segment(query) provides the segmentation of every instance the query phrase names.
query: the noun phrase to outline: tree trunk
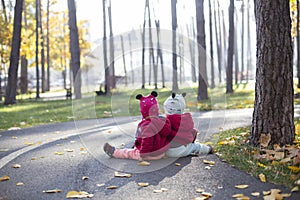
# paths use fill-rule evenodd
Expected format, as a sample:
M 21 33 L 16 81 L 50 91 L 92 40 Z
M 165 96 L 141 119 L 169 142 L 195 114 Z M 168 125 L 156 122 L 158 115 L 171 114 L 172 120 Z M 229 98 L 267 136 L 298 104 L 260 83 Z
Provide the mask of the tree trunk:
M 39 67 L 39 8 L 40 0 L 36 0 L 36 12 L 35 16 L 36 20 L 36 45 L 36 55 L 35 59 L 36 63 L 36 99 L 40 98 L 40 83 L 39 78 L 40 80 Z
M 75 0 L 68 0 L 69 18 L 70 39 L 70 43 L 71 61 L 71 65 L 73 76 L 73 82 L 75 97 L 75 99 L 81 99 L 81 80 L 80 61 L 80 52 L 79 41 L 77 24 Z
M 230 0 L 229 15 L 229 37 L 228 42 L 229 40 L 228 50 L 228 54 L 226 76 L 226 93 L 233 93 L 232 83 L 233 75 L 233 62 L 234 44 L 234 0 Z
M 134 75 L 133 64 L 133 60 L 132 47 L 132 43 L 130 34 L 132 33 L 129 33 L 128 36 L 130 51 L 130 60 L 131 74 L 131 81 L 133 86 L 134 84 Z
M 160 46 L 160 21 L 158 20 L 155 21 L 156 26 L 157 38 L 157 60 L 156 65 L 158 68 L 159 59 L 160 61 L 161 67 L 162 83 L 162 87 L 165 88 L 165 77 L 164 70 L 163 61 L 162 50 Z
M 234 35 L 235 33 L 234 42 L 234 51 L 235 67 L 235 84 L 238 84 L 239 76 L 239 56 L 238 43 L 238 39 L 237 34 L 238 36 L 237 26 L 239 23 L 236 10 L 235 8 L 235 25 L 234 29 L 235 31 Z
M 50 0 L 47 0 L 47 26 L 46 24 L 47 33 L 46 38 L 47 42 L 46 49 L 47 55 L 46 59 L 47 63 L 47 78 L 46 87 L 46 91 L 49 91 L 50 89 L 50 36 L 49 29 L 50 29 L 49 25 L 50 15 L 49 17 L 50 13 Z
M 112 26 L 112 21 L 111 4 L 111 0 L 109 0 L 108 7 L 108 16 L 109 20 L 110 36 L 109 42 L 110 48 L 110 56 L 109 71 L 111 72 L 111 76 L 113 77 L 110 84 L 112 88 L 116 88 L 115 70 L 114 62 L 114 38 Z
M 255 5 L 256 22 L 257 44 L 257 56 L 256 76 L 255 93 L 255 100 L 252 125 L 250 140 L 250 144 L 255 145 L 259 145 L 259 140 L 261 135 L 270 133 L 271 137 L 270 145 L 276 144 L 283 145 L 293 143 L 295 130 L 294 124 L 293 79 L 293 66 L 292 68 L 293 55 L 291 35 L 291 25 L 289 1 L 260 0 L 256 0 Z
M 127 80 L 127 75 L 126 62 L 125 57 L 124 42 L 122 34 L 120 37 L 121 41 L 122 55 L 123 60 L 124 72 L 125 76 L 124 74 L 125 84 L 126 87 L 128 83 Z
M 245 80 L 244 79 L 244 72 L 245 68 L 244 63 L 244 0 L 242 0 L 241 10 L 242 18 L 242 24 L 241 39 L 241 81 Z
M 196 70 L 195 66 L 196 68 L 195 53 L 195 43 L 194 41 L 195 37 L 194 24 L 192 19 L 191 30 L 188 24 L 186 25 L 187 27 L 187 33 L 190 39 L 189 40 L 189 49 L 191 61 L 191 74 L 192 82 L 194 82 L 194 84 L 197 80 L 196 79 Z
M 26 56 L 21 56 L 21 69 L 20 86 L 20 90 L 21 94 L 26 94 L 28 91 L 28 81 L 27 77 L 28 73 L 27 74 L 28 70 L 27 71 L 28 67 L 28 62 L 26 58 Z
M 17 71 L 18 73 L 18 67 L 20 52 L 21 35 L 22 19 L 22 13 L 23 1 L 21 0 L 16 0 L 16 2 L 14 12 L 14 23 L 13 28 L 12 47 L 10 57 L 10 62 L 8 74 L 8 82 L 6 90 L 6 95 L 4 104 L 7 105 L 16 103 L 16 94 L 18 78 Z
M 208 1 L 209 5 L 209 26 L 210 42 L 210 53 L 211 75 L 211 84 L 210 86 L 212 89 L 215 88 L 215 82 L 214 78 L 215 80 L 214 71 L 214 61 L 213 56 L 214 58 L 213 49 L 213 41 L 212 24 L 212 15 L 211 0 Z
M 176 40 L 177 34 L 176 35 L 177 25 L 177 13 L 176 8 L 177 0 L 171 0 L 171 4 L 172 22 L 172 57 L 173 75 L 172 91 L 175 92 L 179 91 L 178 90 L 178 86 L 177 69 L 177 52 L 176 48 L 177 44 Z
M 195 0 L 196 6 L 196 17 L 197 31 L 198 61 L 199 70 L 198 73 L 198 94 L 197 99 L 198 101 L 206 99 L 208 99 L 208 95 L 207 88 L 208 88 L 207 81 L 206 59 L 206 55 L 205 50 L 206 50 L 205 37 L 205 29 L 204 12 L 204 8 L 203 6 L 204 0 Z
M 142 84 L 141 88 L 143 89 L 145 88 L 145 84 L 146 80 L 145 79 L 145 36 L 146 18 L 147 7 L 149 3 L 149 1 L 147 0 L 145 0 L 144 15 L 143 31 L 142 32 Z
M 40 43 L 41 47 L 41 74 L 42 72 L 41 83 L 42 92 L 43 94 L 46 90 L 45 69 L 45 59 L 44 42 L 44 36 L 42 20 L 42 9 L 41 0 L 39 3 L 39 17 L 40 15 L 39 26 L 41 35 L 40 39 L 41 37 L 41 45 Z
M 217 14 L 216 10 L 217 10 L 215 2 L 214 3 L 214 16 L 215 32 L 216 44 L 217 50 L 218 72 L 219 83 L 223 82 L 222 81 L 222 57 L 221 52 L 222 54 L 221 50 L 222 46 L 221 48 L 221 36 L 220 32 L 221 30 L 218 31 L 217 24 L 218 26 L 217 19 Z M 219 12 L 218 13 L 219 15 Z

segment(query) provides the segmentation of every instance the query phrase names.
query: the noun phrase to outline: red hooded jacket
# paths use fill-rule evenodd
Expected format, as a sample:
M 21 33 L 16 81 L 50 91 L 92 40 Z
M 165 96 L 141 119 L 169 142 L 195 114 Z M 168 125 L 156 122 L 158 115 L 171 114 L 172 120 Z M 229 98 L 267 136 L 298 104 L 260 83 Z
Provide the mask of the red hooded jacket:
M 154 156 L 160 155 L 168 150 L 169 146 L 169 143 L 167 138 L 171 131 L 171 126 L 169 121 L 167 118 L 156 116 L 150 116 L 152 117 L 147 117 L 145 118 L 139 123 L 136 134 L 135 147 L 140 150 L 141 157 Z
M 185 113 L 183 114 L 177 114 L 167 115 L 166 118 L 170 120 L 171 126 L 171 133 L 168 138 L 168 141 L 171 142 L 171 147 L 177 147 L 181 145 L 185 145 L 194 142 L 196 138 L 198 130 L 194 129 L 194 122 L 190 113 Z

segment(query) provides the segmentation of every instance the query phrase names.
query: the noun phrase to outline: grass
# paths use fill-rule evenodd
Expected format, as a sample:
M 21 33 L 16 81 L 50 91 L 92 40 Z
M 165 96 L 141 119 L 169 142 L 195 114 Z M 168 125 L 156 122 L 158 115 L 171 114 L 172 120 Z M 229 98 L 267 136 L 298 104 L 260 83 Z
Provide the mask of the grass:
M 221 133 L 214 135 L 213 143 L 218 156 L 223 160 L 233 166 L 252 175 L 253 176 L 259 178 L 259 174 L 264 174 L 266 178 L 267 182 L 283 185 L 289 188 L 295 187 L 294 182 L 300 178 L 299 170 L 299 165 L 294 167 L 298 170 L 293 170 L 288 167 L 293 165 L 292 160 L 288 162 L 281 162 L 282 159 L 276 160 L 278 159 L 267 160 L 269 159 L 258 159 L 255 155 L 260 155 L 263 150 L 259 147 L 254 147 L 247 144 L 247 142 L 250 132 L 250 127 L 243 127 L 245 128 L 240 128 L 221 132 Z M 294 147 L 298 148 L 300 140 L 300 133 L 297 134 Z M 298 123 L 297 121 L 294 123 Z
M 140 115 L 139 110 L 139 103 L 135 98 L 136 95 L 140 93 L 144 95 L 150 94 L 153 88 L 139 89 L 133 91 L 121 87 L 112 91 L 112 96 L 97 96 L 91 95 L 91 97 L 80 99 L 82 100 L 50 100 L 46 101 L 42 99 L 31 99 L 34 97 L 34 93 L 26 95 L 17 95 L 18 104 L 6 106 L 0 103 L 0 118 L 1 122 L 0 127 L 0 131 L 6 130 L 12 127 L 18 127 L 23 128 L 45 124 L 65 122 L 74 120 L 85 119 L 124 116 L 133 116 Z M 195 112 L 202 110 L 237 108 L 242 108 L 253 107 L 254 95 L 254 89 L 252 84 L 239 84 L 239 85 L 234 86 L 235 93 L 225 95 L 225 86 L 223 85 L 219 86 L 214 89 L 208 89 L 208 92 L 210 99 L 206 100 L 197 101 L 197 92 L 196 85 L 191 87 L 185 88 L 179 91 L 179 93 L 187 92 L 186 101 L 188 111 Z M 172 93 L 168 88 L 157 89 L 159 95 L 158 98 L 161 112 L 163 112 L 163 104 L 165 99 Z

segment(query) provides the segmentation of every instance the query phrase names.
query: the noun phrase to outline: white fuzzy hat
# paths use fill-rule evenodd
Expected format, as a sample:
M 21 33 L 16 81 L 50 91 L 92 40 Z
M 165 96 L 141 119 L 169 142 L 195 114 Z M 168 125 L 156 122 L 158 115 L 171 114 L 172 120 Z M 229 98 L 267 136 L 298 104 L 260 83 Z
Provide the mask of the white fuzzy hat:
M 183 114 L 184 110 L 186 107 L 185 99 L 184 98 L 186 95 L 186 93 L 179 94 L 173 93 L 172 94 L 172 95 L 166 99 L 166 101 L 164 103 L 164 107 L 165 113 L 170 115 L 171 114 Z

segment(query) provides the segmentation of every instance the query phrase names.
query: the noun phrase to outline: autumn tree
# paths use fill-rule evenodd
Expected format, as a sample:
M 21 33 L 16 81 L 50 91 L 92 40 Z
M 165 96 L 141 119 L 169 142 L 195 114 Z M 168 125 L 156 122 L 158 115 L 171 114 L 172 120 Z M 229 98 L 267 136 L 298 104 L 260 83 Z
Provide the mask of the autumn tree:
M 280 144 L 278 145 L 292 144 L 295 132 L 294 121 L 294 116 L 293 66 L 292 68 L 293 55 L 291 35 L 291 25 L 289 1 L 260 0 L 256 0 L 255 3 L 257 45 L 257 61 L 256 72 L 255 99 L 252 126 L 250 138 L 250 144 L 254 145 L 258 145 L 262 134 L 270 134 L 271 140 L 269 144 Z
M 81 97 L 81 80 L 80 61 L 80 52 L 79 39 L 77 23 L 76 12 L 75 0 L 68 0 L 69 18 L 70 41 L 71 64 L 73 76 L 74 91 L 75 95 L 75 99 L 80 99 Z
M 229 42 L 227 55 L 228 55 L 227 61 L 226 80 L 226 93 L 233 93 L 232 83 L 233 77 L 233 63 L 234 45 L 234 1 L 236 0 L 230 0 L 229 15 L 229 38 L 228 40 Z
M 206 50 L 205 37 L 205 26 L 204 13 L 204 9 L 203 5 L 204 1 L 202 0 L 195 0 L 196 6 L 196 17 L 197 31 L 198 61 L 198 67 L 199 65 L 198 72 L 198 91 L 197 100 L 209 99 L 208 98 L 208 94 L 207 87 L 208 89 L 207 80 L 206 57 L 205 50 Z
M 16 102 L 16 97 L 17 81 L 18 75 L 17 77 L 19 59 L 20 51 L 21 35 L 22 19 L 22 15 L 23 1 L 21 0 L 16 0 L 16 2 L 14 12 L 14 20 L 13 31 L 12 44 L 12 48 L 10 56 L 10 62 L 8 74 L 8 82 L 6 90 L 6 96 L 4 104 L 6 105 L 11 104 L 15 104 Z

